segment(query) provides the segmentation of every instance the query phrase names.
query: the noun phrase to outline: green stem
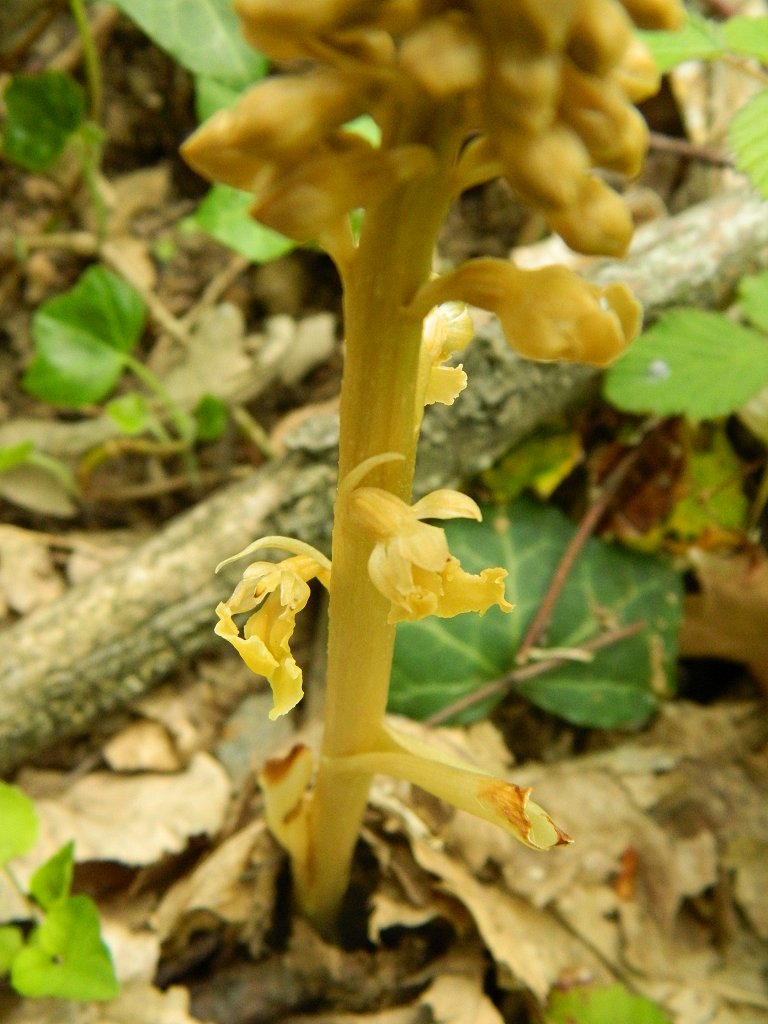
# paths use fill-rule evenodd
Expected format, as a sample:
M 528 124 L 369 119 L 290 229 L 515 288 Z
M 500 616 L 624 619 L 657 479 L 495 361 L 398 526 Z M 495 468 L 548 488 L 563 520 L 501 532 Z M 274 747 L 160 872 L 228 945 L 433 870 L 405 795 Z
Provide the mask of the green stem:
M 191 416 L 177 404 L 158 377 L 136 358 L 127 353 L 123 353 L 122 358 L 125 365 L 135 376 L 139 378 L 158 399 L 167 412 L 174 425 L 177 436 L 183 443 L 184 447 L 182 454 L 188 474 L 195 485 L 199 484 L 199 467 L 192 446 L 195 431 L 194 422 Z
M 340 448 L 339 481 L 366 459 L 388 452 L 403 456 L 378 465 L 366 478 L 366 484 L 386 488 L 404 500 L 410 499 L 421 410 L 416 399 L 422 324 L 405 310 L 415 293 L 429 278 L 435 239 L 446 210 L 448 159 L 434 177 L 397 189 L 381 205 L 366 214 L 357 252 L 345 275 L 345 364 L 340 403 Z M 368 773 L 336 773 L 329 769 L 335 758 L 366 752 L 377 744 L 386 707 L 395 633 L 394 626 L 387 622 L 389 603 L 372 585 L 367 568 L 372 543 L 349 522 L 343 493 L 336 503 L 333 538 L 325 724 L 321 762 L 309 812 L 309 851 L 305 865 L 295 865 L 298 898 L 305 914 L 326 934 L 331 933 L 349 878 L 351 863 L 371 780 Z
M 90 115 L 93 121 L 100 123 L 102 115 L 103 99 L 102 77 L 99 57 L 85 7 L 84 0 L 69 0 L 70 9 L 77 28 L 83 50 L 83 57 L 90 102 Z

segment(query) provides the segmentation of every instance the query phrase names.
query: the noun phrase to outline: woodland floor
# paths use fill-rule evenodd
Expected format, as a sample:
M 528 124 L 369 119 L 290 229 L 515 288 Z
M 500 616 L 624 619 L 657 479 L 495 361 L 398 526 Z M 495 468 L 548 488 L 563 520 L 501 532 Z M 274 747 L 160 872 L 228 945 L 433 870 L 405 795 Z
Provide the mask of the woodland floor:
M 22 1001 L 0 983 L 0 1017 L 9 1024 L 72 1022 L 154 1024 L 293 1022 L 412 1024 L 432 1021 L 542 1023 L 550 991 L 590 981 L 620 984 L 659 1003 L 677 1024 L 755 1024 L 768 1021 L 768 732 L 766 716 L 768 576 L 760 543 L 765 511 L 750 534 L 715 538 L 730 581 L 750 567 L 749 599 L 713 602 L 713 628 L 739 631 L 733 660 L 681 659 L 677 693 L 641 732 L 600 732 L 570 726 L 514 696 L 471 728 L 414 729 L 535 791 L 536 799 L 578 836 L 569 850 L 544 857 L 402 785 L 377 779 L 361 840 L 343 947 L 325 945 L 290 909 L 290 884 L 280 853 L 265 828 L 253 769 L 277 743 L 267 720 L 268 695 L 226 650 L 185 659 L 150 694 L 100 720 L 89 733 L 57 742 L 29 757 L 12 778 L 35 799 L 43 824 L 41 841 L 18 872 L 22 879 L 65 840 L 76 838 L 76 888 L 96 898 L 124 988 L 118 1000 L 105 1006 Z M 98 33 L 106 86 L 103 126 L 106 138 L 99 185 L 107 212 L 106 243 L 98 242 L 96 213 L 76 159 L 68 154 L 51 173 L 34 175 L 0 162 L 0 448 L 34 435 L 38 449 L 55 454 L 77 473 L 80 492 L 75 498 L 48 473 L 29 467 L 0 475 L 0 630 L 10 630 L 135 548 L 179 513 L 270 460 L 295 417 L 333 403 L 341 375 L 340 300 L 334 269 L 321 253 L 302 251 L 259 267 L 184 224 L 206 189 L 176 153 L 195 123 L 191 81 L 123 17 L 109 16 Z M 202 356 L 184 357 L 192 332 L 205 320 L 213 337 L 232 330 L 242 359 L 286 336 L 294 347 L 295 368 L 260 394 L 232 393 L 230 423 L 220 438 L 197 446 L 197 480 L 173 447 L 103 433 L 101 408 L 65 411 L 31 398 L 19 384 L 33 353 L 31 318 L 41 302 L 69 288 L 88 265 L 100 259 L 139 287 L 151 311 L 139 355 L 168 386 L 200 396 L 219 367 Z M 716 138 L 725 91 L 702 72 L 702 81 L 670 83 L 646 111 L 653 131 L 663 136 L 629 198 L 639 221 L 670 215 L 732 187 L 731 173 L 709 158 L 716 143 L 685 144 L 686 122 L 705 120 Z M 537 243 L 542 228 L 496 186 L 466 196 L 447 224 L 440 249 L 447 260 Z M 80 50 L 68 16 L 61 14 L 28 46 L 7 59 L 6 72 L 60 68 L 81 74 Z M 620 435 L 621 417 L 597 404 L 584 419 L 584 461 Z M 754 497 L 766 451 L 736 426 L 748 500 Z M 575 521 L 585 512 L 583 484 L 577 474 L 553 496 Z M 320 614 L 302 638 L 306 664 L 318 659 Z M 2 921 L 13 917 L 0 881 Z M 640 484 L 621 498 L 637 509 Z M 298 728 L 311 730 L 312 699 Z M 658 516 L 662 498 L 643 490 Z

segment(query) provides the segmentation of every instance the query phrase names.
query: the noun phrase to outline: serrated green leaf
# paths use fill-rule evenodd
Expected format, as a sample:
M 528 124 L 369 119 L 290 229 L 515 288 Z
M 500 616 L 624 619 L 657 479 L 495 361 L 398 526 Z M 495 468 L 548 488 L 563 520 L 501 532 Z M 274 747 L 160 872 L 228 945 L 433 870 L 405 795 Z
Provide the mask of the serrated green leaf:
M 651 52 L 659 69 L 663 73 L 688 60 L 701 59 L 713 60 L 721 56 L 724 50 L 724 44 L 719 25 L 700 16 L 690 13 L 682 28 L 674 32 L 662 31 L 639 31 L 638 34 Z
M 549 998 L 546 1015 L 546 1024 L 620 1024 L 671 1024 L 669 1017 L 655 1004 L 643 996 L 632 994 L 620 985 L 603 986 L 589 985 L 580 985 L 565 991 L 554 990 Z
M 32 441 L 24 441 L 17 444 L 3 447 L 0 448 L 0 473 L 10 470 L 18 466 L 26 464 L 34 450 L 34 445 Z
M 23 946 L 23 936 L 21 931 L 18 927 L 11 925 L 0 926 L 0 976 L 7 974 L 10 970 L 14 959 Z
M 683 414 L 695 420 L 725 416 L 738 409 L 768 381 L 768 339 L 757 332 L 739 325 L 719 314 L 692 309 L 677 309 L 664 314 L 628 351 L 625 355 L 608 369 L 604 377 L 604 394 L 618 408 L 632 412 L 664 415 Z
M 225 430 L 229 415 L 229 409 L 225 402 L 213 395 L 203 395 L 194 412 L 196 424 L 196 436 L 198 440 L 206 442 L 214 441 L 221 437 Z
M 619 626 L 642 620 L 648 624 L 643 631 L 599 651 L 590 663 L 569 662 L 515 688 L 532 702 L 576 724 L 603 727 L 640 726 L 656 708 L 660 677 L 671 692 L 681 591 L 678 576 L 664 562 L 591 540 L 576 563 L 554 612 L 547 637 L 548 647 L 574 649 L 599 633 L 606 614 Z M 484 617 L 468 614 L 449 619 L 431 618 L 398 626 L 390 702 L 391 711 L 423 719 L 513 670 L 518 646 L 541 601 L 574 528 L 557 510 L 522 498 L 501 511 L 486 507 L 482 524 L 454 521 L 445 525 L 451 549 L 466 570 L 476 572 L 487 566 L 502 566 L 508 570 L 507 598 L 517 605 L 509 616 L 493 608 Z M 499 699 L 497 695 L 453 719 L 464 724 L 483 716 Z
M 231 0 L 196 0 L 195 4 L 184 0 L 115 0 L 115 5 L 134 22 L 162 49 L 168 52 L 178 63 L 191 72 L 208 76 L 243 87 L 264 74 L 265 58 L 245 43 Z
M 722 23 L 721 30 L 723 38 L 729 51 L 753 57 L 763 63 L 768 63 L 768 16 L 751 17 L 743 16 L 734 16 Z
M 98 911 L 92 901 L 84 895 L 76 895 L 53 905 L 42 922 L 30 936 L 27 946 L 18 953 L 12 965 L 11 983 L 19 994 L 32 998 L 48 997 L 78 1000 L 106 1000 L 114 998 L 118 994 L 119 988 L 109 951 L 101 937 Z
M 196 211 L 187 221 L 253 262 L 262 263 L 276 259 L 295 248 L 296 242 L 253 220 L 249 213 L 254 197 L 249 193 L 223 185 L 214 185 L 203 199 Z
M 754 96 L 743 106 L 737 112 L 731 120 L 728 133 L 730 145 L 735 154 L 737 167 L 746 174 L 764 198 L 768 198 L 768 88 Z
M 743 278 L 739 283 L 737 291 L 742 315 L 756 327 L 768 333 L 768 270 L 759 274 Z
M 23 387 L 31 394 L 46 401 L 72 407 L 99 401 L 113 388 L 124 368 L 123 353 L 128 353 L 134 348 L 144 328 L 145 313 L 143 300 L 133 287 L 121 278 L 98 265 L 86 270 L 73 288 L 43 303 L 33 316 L 32 331 L 36 353 L 22 381 Z
M 68 897 L 71 889 L 74 870 L 74 842 L 70 841 L 62 847 L 38 868 L 31 877 L 29 885 L 29 893 L 43 910 L 48 910 L 54 904 Z
M 104 407 L 105 412 L 119 428 L 122 433 L 128 436 L 135 436 L 144 432 L 147 428 L 151 415 L 149 404 L 144 396 L 137 392 L 131 392 L 110 400 Z
M 37 841 L 39 826 L 37 813 L 31 800 L 19 788 L 0 781 L 0 868 L 11 860 L 28 852 Z
M 70 75 L 55 70 L 34 75 L 14 75 L 4 94 L 6 116 L 3 131 L 3 155 L 30 171 L 45 171 L 56 162 L 83 119 L 85 107 L 85 97 L 82 89 Z

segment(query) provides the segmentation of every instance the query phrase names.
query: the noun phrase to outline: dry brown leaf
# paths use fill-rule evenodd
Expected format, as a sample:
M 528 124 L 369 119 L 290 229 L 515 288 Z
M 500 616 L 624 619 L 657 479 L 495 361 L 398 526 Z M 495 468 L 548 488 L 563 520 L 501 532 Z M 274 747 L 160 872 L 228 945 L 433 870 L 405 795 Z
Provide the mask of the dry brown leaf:
M 737 837 L 728 845 L 723 859 L 725 867 L 735 872 L 734 887 L 736 900 L 759 936 L 768 940 L 768 837 L 762 837 L 742 835 Z
M 165 388 L 174 399 L 185 407 L 194 407 L 206 393 L 230 400 L 237 391 L 237 382 L 253 373 L 253 360 L 245 353 L 245 319 L 239 308 L 231 303 L 221 303 L 202 312 L 177 365 L 162 375 Z M 211 372 L 211 352 L 216 354 L 215 373 Z
M 371 1013 L 358 1014 L 350 1013 L 325 1013 L 306 1015 L 292 1015 L 285 1017 L 281 1017 L 281 1024 L 425 1024 L 422 1003 L 408 1006 L 391 1008 Z
M 124 234 L 119 236 L 115 235 L 105 242 L 102 248 L 103 257 L 110 264 L 135 288 L 143 295 L 152 294 L 157 284 L 157 274 L 149 244 L 146 240 Z
M 168 202 L 171 184 L 171 166 L 168 162 L 126 173 L 109 181 L 109 211 L 107 233 L 109 237 L 132 235 L 133 220 L 138 213 L 148 210 L 154 211 L 163 209 Z
M 440 813 L 416 791 L 409 797 L 401 784 L 377 779 L 373 789 L 373 804 L 383 817 L 384 839 L 373 844 L 384 878 L 373 900 L 377 930 L 393 925 L 402 905 L 402 925 L 440 913 L 462 934 L 462 918 L 439 907 L 406 872 L 404 886 L 385 847 L 393 832 L 406 834 L 419 866 L 468 911 L 504 979 L 528 987 L 541 999 L 562 975 L 619 979 L 664 1004 L 678 1024 L 708 1024 L 732 1004 L 749 1006 L 753 1015 L 735 1019 L 765 1021 L 761 994 L 768 948 L 760 940 L 765 884 L 760 859 L 768 861 L 764 848 L 734 864 L 736 898 L 755 927 L 751 932 L 740 917 L 724 946 L 707 911 L 729 861 L 719 856 L 726 844 L 740 836 L 758 837 L 768 851 L 765 761 L 759 756 L 768 736 L 764 715 L 757 704 L 699 706 L 679 701 L 664 707 L 649 731 L 619 746 L 555 765 L 522 765 L 514 770 L 515 781 L 533 786 L 536 797 L 576 838 L 573 847 L 541 855 L 463 813 Z M 441 731 L 429 740 L 468 751 L 457 730 Z M 676 1013 L 696 989 L 706 991 L 695 1007 Z M 746 875 L 740 889 L 737 876 L 742 864 Z M 496 884 L 480 883 L 477 877 L 500 879 Z
M 108 765 L 115 771 L 139 771 L 176 772 L 181 769 L 182 764 L 174 744 L 166 729 L 155 721 L 138 721 L 132 723 L 113 736 L 102 748 L 103 755 Z
M 35 801 L 40 820 L 40 839 L 30 854 L 16 862 L 20 877 L 26 882 L 31 871 L 72 838 L 76 839 L 75 857 L 77 861 L 112 861 L 132 866 L 150 865 L 164 856 L 181 852 L 192 836 L 214 834 L 221 828 L 229 800 L 230 782 L 222 767 L 209 755 L 201 753 L 195 755 L 186 770 L 175 774 L 123 776 L 97 771 L 66 786 L 62 777 L 57 780 L 62 790 L 55 795 L 38 798 L 41 781 L 51 786 L 52 774 L 39 775 L 31 770 L 22 773 L 19 783 Z
M 526 986 L 544 1001 L 553 985 L 563 976 L 575 973 L 606 981 L 607 975 L 601 961 L 552 916 L 498 886 L 484 885 L 477 881 L 460 861 L 423 840 L 413 840 L 412 846 L 416 859 L 421 866 L 438 877 L 441 885 L 468 909 L 501 974 L 500 982 L 511 987 Z
M 107 1003 L 86 1003 L 64 1002 L 60 1000 L 26 1000 L 3 1017 L 4 1024 L 214 1024 L 201 1021 L 189 1015 L 189 995 L 186 989 L 174 987 L 162 992 L 148 984 L 126 986 L 118 998 Z
M 15 505 L 40 513 L 62 519 L 70 518 L 78 514 L 78 507 L 71 494 L 56 477 L 49 472 L 35 465 L 19 465 L 0 474 L 0 496 Z
M 32 534 L 10 527 L 0 527 L 0 602 L 4 601 L 14 612 L 24 614 L 59 597 L 66 589 L 64 581 L 54 565 L 47 546 Z
M 685 597 L 684 619 L 680 635 L 680 649 L 683 656 L 724 658 L 745 664 L 768 691 L 768 566 L 768 558 L 743 555 L 722 556 L 697 550 L 693 555 L 701 592 Z
M 282 863 L 282 855 L 267 832 L 265 822 L 258 820 L 228 838 L 199 863 L 191 873 L 173 885 L 165 895 L 150 922 L 163 943 L 170 938 L 174 944 L 182 943 L 189 929 L 185 924 L 202 915 L 211 920 L 243 926 L 248 925 L 248 936 L 253 955 L 257 955 L 265 934 L 271 925 L 276 895 L 276 879 Z
M 484 960 L 476 949 L 474 956 L 466 956 L 456 963 L 457 957 L 450 958 L 446 964 L 441 966 L 440 973 L 420 997 L 420 1003 L 431 1008 L 432 1019 L 443 1024 L 504 1024 L 503 1019 L 494 1005 L 483 991 L 485 970 Z
M 195 678 L 181 688 L 174 682 L 157 687 L 136 703 L 135 710 L 143 716 L 161 725 L 172 737 L 175 748 L 184 760 L 197 751 L 210 749 L 217 739 L 223 716 L 236 707 L 246 694 L 253 690 L 254 677 L 240 659 L 214 657 L 198 659 L 195 663 Z
M 106 912 L 102 911 L 100 915 L 102 935 L 111 953 L 116 975 L 122 987 L 133 985 L 149 984 L 155 979 L 160 956 L 160 938 L 145 928 L 134 928 L 125 921 Z

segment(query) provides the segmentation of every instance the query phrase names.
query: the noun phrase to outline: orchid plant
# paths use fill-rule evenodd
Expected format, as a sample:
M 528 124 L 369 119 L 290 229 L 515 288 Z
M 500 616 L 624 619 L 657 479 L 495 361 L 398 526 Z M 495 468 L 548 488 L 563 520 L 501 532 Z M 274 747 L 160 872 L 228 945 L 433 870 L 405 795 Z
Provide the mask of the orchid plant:
M 397 622 L 511 608 L 504 595 L 504 570 L 493 568 L 469 575 L 450 553 L 444 531 L 427 521 L 481 516 L 476 503 L 456 491 L 438 490 L 411 502 L 416 445 L 425 404 L 454 402 L 467 383 L 462 367 L 446 363 L 470 341 L 473 329 L 464 302 L 495 312 L 510 343 L 526 358 L 607 364 L 624 350 L 640 328 L 640 306 L 621 283 L 599 288 L 558 266 L 526 271 L 503 259 L 477 258 L 437 277 L 431 272 L 435 240 L 450 204 L 464 190 L 504 175 L 517 197 L 537 210 L 569 246 L 582 253 L 621 256 L 629 243 L 633 223 L 621 198 L 594 169 L 635 175 L 644 158 L 647 130 L 634 104 L 657 89 L 657 69 L 632 28 L 675 28 L 683 14 L 676 0 L 275 0 L 235 0 L 246 38 L 282 68 L 202 126 L 182 147 L 186 160 L 207 178 L 253 192 L 253 217 L 297 241 L 319 243 L 335 261 L 344 289 L 345 362 L 340 401 L 339 479 L 330 559 L 297 538 L 262 536 L 234 558 L 265 549 L 283 549 L 288 558 L 250 563 L 230 599 L 219 605 L 216 631 L 236 648 L 250 669 L 268 679 L 274 694 L 273 718 L 289 712 L 302 697 L 302 673 L 289 647 L 297 614 L 306 606 L 312 579 L 330 591 L 325 717 L 322 744 L 316 755 L 303 745 L 265 764 L 261 774 L 268 824 L 291 857 L 297 904 L 322 932 L 331 934 L 345 890 L 372 776 L 380 772 L 398 776 L 506 830 L 539 851 L 571 841 L 524 789 L 445 756 L 393 729 L 384 718 Z M 363 113 L 373 117 L 382 133 L 377 146 L 347 128 Z M 359 231 L 350 216 L 364 210 Z

